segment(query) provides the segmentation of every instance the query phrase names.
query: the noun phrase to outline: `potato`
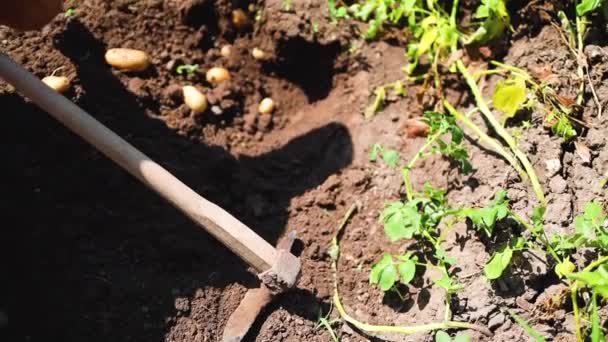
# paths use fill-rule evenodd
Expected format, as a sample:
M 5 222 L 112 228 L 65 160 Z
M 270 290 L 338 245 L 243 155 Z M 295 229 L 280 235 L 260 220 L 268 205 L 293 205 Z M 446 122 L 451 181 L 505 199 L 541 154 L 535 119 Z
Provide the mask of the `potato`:
M 252 56 L 257 60 L 264 60 L 268 58 L 268 54 L 262 50 L 256 47 L 252 49 Z
M 250 20 L 246 13 L 241 9 L 237 9 L 232 11 L 232 22 L 234 26 L 238 29 L 242 29 L 247 27 L 250 23 Z
M 60 93 L 63 93 L 68 90 L 69 86 L 70 86 L 70 82 L 68 78 L 64 76 L 47 76 L 42 79 L 42 82 L 49 86 L 51 88 Z
M 230 74 L 228 70 L 224 68 L 218 67 L 213 67 L 208 70 L 206 74 L 206 78 L 208 82 L 215 85 L 225 81 L 230 80 Z
M 220 53 L 221 55 L 226 58 L 230 57 L 232 50 L 232 49 L 231 45 L 225 45 L 221 47 Z
M 205 95 L 199 91 L 196 87 L 192 86 L 186 86 L 182 87 L 184 102 L 194 113 L 201 113 L 205 111 L 208 105 L 207 100 Z
M 274 111 L 275 107 L 275 102 L 270 98 L 264 98 L 260 103 L 258 107 L 258 110 L 260 114 L 270 114 Z
M 107 63 L 116 68 L 122 71 L 142 71 L 146 69 L 150 64 L 150 59 L 146 52 L 139 50 L 124 48 L 112 48 L 107 51 L 105 55 L 105 59 Z

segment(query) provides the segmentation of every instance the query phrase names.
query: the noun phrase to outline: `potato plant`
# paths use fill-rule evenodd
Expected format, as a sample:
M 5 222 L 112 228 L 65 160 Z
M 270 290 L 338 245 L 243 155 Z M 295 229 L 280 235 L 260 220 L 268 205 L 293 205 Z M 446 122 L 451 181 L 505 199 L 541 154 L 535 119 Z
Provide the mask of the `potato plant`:
M 385 27 L 396 25 L 407 28 L 413 37 L 405 49 L 408 61 L 404 82 L 423 82 L 424 89 L 432 89 L 437 100 L 423 117 L 430 129 L 425 143 L 406 165 L 400 167 L 404 180 L 405 196 L 403 200 L 387 204 L 379 217 L 390 243 L 413 239 L 416 243 L 403 254 L 393 255 L 386 253 L 372 266 L 369 282 L 384 291 L 393 291 L 400 295 L 399 284 L 410 286 L 418 266 L 438 268 L 443 276 L 433 280 L 435 284 L 445 289 L 447 294 L 445 322 L 450 322 L 450 296 L 461 288 L 449 270 L 458 261 L 448 256 L 442 246 L 446 234 L 457 220 L 468 220 L 474 228 L 491 239 L 494 235 L 497 222 L 509 219 L 529 232 L 529 239 L 518 235 L 502 245 L 491 255 L 483 270 L 488 281 L 499 279 L 509 267 L 513 255 L 529 248 L 541 249 L 549 255 L 556 275 L 567 282 L 571 292 L 577 340 L 605 341 L 598 311 L 601 299 L 608 299 L 608 237 L 606 214 L 602 205 L 595 202 L 588 203 L 583 213 L 574 219 L 575 234 L 571 236 L 554 234 L 550 239 L 544 229 L 544 216 L 547 206 L 544 190 L 530 161 L 506 126 L 507 121 L 525 108 L 542 112 L 553 133 L 568 143 L 578 135 L 576 127 L 586 126 L 577 116 L 583 97 L 584 83 L 589 67 L 583 57 L 583 37 L 588 25 L 586 17 L 599 9 L 608 14 L 606 2 L 599 0 L 577 0 L 574 30 L 564 14 L 560 13 L 563 29 L 568 33 L 570 45 L 577 61 L 581 87 L 577 99 L 564 98 L 542 80 L 535 79 L 525 70 L 497 61 L 490 61 L 491 69 L 477 73 L 469 71 L 461 52 L 470 46 L 502 37 L 510 30 L 510 15 L 504 0 L 482 0 L 474 13 L 473 27 L 462 29 L 457 22 L 459 0 L 452 1 L 450 8 L 444 8 L 443 3 L 435 0 L 363 0 L 350 5 L 339 5 L 333 0 L 328 0 L 330 16 L 336 21 L 347 17 L 369 23 L 363 37 L 374 40 Z M 463 125 L 503 158 L 518 172 L 522 181 L 530 182 L 538 202 L 528 222 L 512 209 L 506 191 L 498 191 L 491 202 L 481 208 L 458 207 L 448 203 L 444 191 L 426 183 L 422 192 L 416 192 L 410 180 L 410 173 L 420 159 L 438 152 L 456 163 L 465 175 L 473 169 L 462 141 L 464 134 L 459 125 Z M 443 95 L 443 76 L 447 73 L 456 73 L 467 85 L 477 107 L 471 114 L 462 114 L 451 105 Z M 398 152 L 376 144 L 371 149 L 370 159 L 375 162 L 379 157 L 391 167 L 398 167 L 400 159 Z M 494 90 L 491 103 L 482 95 L 478 82 L 479 77 L 486 74 L 503 75 Z M 368 119 L 382 109 L 388 91 L 393 90 L 393 84 L 378 87 L 374 103 L 364 111 Z M 597 255 L 596 260 L 579 269 L 569 257 L 582 248 L 590 250 Z M 480 113 L 500 140 L 493 138 L 470 118 L 473 113 Z M 431 260 L 421 265 L 416 250 L 430 248 L 434 254 Z M 511 315 L 534 339 L 539 335 L 519 318 Z M 580 292 L 588 292 L 584 307 L 579 307 Z M 601 107 L 591 84 L 592 93 L 598 104 L 598 117 L 601 113 Z M 494 112 L 503 113 L 502 123 L 495 117 Z M 424 60 L 427 65 L 423 72 L 418 73 Z M 443 334 L 438 333 L 436 339 L 444 339 Z M 590 322 L 590 327 L 583 327 L 583 322 Z

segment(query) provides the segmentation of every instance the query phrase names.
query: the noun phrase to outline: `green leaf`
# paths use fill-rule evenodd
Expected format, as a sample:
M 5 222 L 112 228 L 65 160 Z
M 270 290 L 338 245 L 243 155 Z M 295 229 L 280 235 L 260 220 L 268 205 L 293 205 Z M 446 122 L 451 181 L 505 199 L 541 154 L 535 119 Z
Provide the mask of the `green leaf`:
M 569 260 L 569 258 L 565 258 L 562 262 L 557 264 L 555 267 L 555 271 L 557 275 L 561 278 L 562 278 L 572 273 L 576 270 L 576 265 Z
M 381 144 L 375 143 L 377 144 L 373 144 L 370 152 L 369 159 L 371 161 L 376 161 L 379 152 L 382 151 L 383 147 Z
M 573 139 L 577 134 L 576 130 L 573 128 L 572 124 L 568 118 L 563 115 L 559 115 L 557 122 L 551 127 L 552 132 L 557 135 L 563 138 L 567 142 Z
M 370 277 L 369 279 L 370 283 L 374 284 L 378 284 L 380 280 L 381 275 L 384 269 L 388 266 L 392 264 L 392 258 L 390 254 L 386 253 L 384 253 L 380 261 L 379 261 L 372 266 L 372 269 L 370 273 Z
M 603 210 L 602 206 L 599 203 L 595 202 L 590 202 L 585 205 L 584 212 L 585 218 L 594 221 L 601 217 Z
M 416 265 L 414 261 L 409 259 L 399 264 L 398 265 L 398 269 L 400 280 L 401 283 L 405 284 L 409 284 L 414 278 L 416 270 Z
M 375 92 L 375 98 L 373 102 L 365 109 L 364 114 L 365 118 L 368 119 L 372 117 L 379 111 L 382 109 L 386 96 L 386 92 L 384 88 L 385 87 L 378 87 Z
M 396 280 L 397 276 L 397 271 L 394 265 L 392 264 L 384 268 L 380 275 L 379 286 L 382 291 L 386 291 L 390 290 L 393 286 Z
M 388 149 L 389 150 L 384 150 L 383 153 L 382 157 L 386 164 L 393 168 L 396 167 L 400 157 L 398 152 L 397 151 Z
M 421 37 L 420 42 L 417 49 L 416 54 L 418 58 L 422 56 L 425 53 L 430 50 L 431 46 L 435 41 L 437 38 L 438 31 L 437 28 L 433 28 L 424 32 L 423 36 Z
M 513 251 L 509 246 L 505 246 L 502 250 L 495 253 L 487 264 L 484 268 L 484 272 L 487 278 L 491 280 L 497 279 L 502 275 L 504 271 L 508 266 L 510 262 L 512 257 Z
M 453 342 L 468 342 L 470 341 L 469 336 L 465 333 L 460 333 L 462 334 L 458 334 L 453 340 Z
M 195 73 L 198 69 L 198 64 L 192 65 L 187 64 L 185 65 L 181 65 L 176 68 L 176 72 L 179 74 L 183 74 L 184 72 L 190 75 L 191 74 Z
M 381 220 L 384 224 L 384 230 L 390 241 L 393 242 L 402 239 L 411 239 L 415 233 L 419 232 L 420 226 L 421 216 L 414 206 L 406 206 L 400 202 L 396 202 L 389 205 L 383 212 L 381 216 Z
M 582 0 L 578 5 L 577 3 L 576 10 L 577 16 L 581 17 L 595 10 L 601 5 L 602 1 L 603 0 Z
M 594 292 L 592 295 L 592 308 L 591 319 L 592 325 L 591 342 L 606 342 L 605 337 L 603 333 L 600 321 L 599 313 L 598 313 L 596 293 Z
M 480 19 L 482 19 L 488 17 L 490 14 L 489 8 L 488 7 L 484 5 L 480 5 L 477 9 L 475 13 L 475 18 Z
M 544 215 L 546 211 L 546 207 L 544 206 L 540 206 L 533 209 L 532 220 L 535 225 L 543 225 Z
M 449 334 L 442 330 L 440 330 L 436 332 L 435 338 L 435 342 L 451 342 L 452 340 Z
M 505 121 L 510 118 L 514 117 L 516 112 L 520 109 L 527 99 L 527 91 L 525 81 L 520 78 L 515 78 L 513 79 L 503 80 L 498 83 L 492 98 L 493 104 L 495 108 L 501 111 L 505 114 Z
M 607 298 L 608 298 L 608 265 L 603 264 L 594 271 L 583 271 L 566 275 L 570 279 L 576 280 L 592 288 L 596 292 Z

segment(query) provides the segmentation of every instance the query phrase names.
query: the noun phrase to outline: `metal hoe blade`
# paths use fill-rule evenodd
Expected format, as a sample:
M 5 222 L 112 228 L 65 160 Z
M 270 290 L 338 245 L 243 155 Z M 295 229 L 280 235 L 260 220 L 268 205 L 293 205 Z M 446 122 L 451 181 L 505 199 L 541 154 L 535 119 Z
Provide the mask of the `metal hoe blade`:
M 261 283 L 259 288 L 252 289 L 248 290 L 245 296 L 236 309 L 229 318 L 225 327 L 222 340 L 224 342 L 241 342 L 255 321 L 260 312 L 267 306 L 278 293 L 271 291 L 268 287 Z M 277 244 L 277 250 L 282 251 L 289 252 L 296 238 L 295 230 L 289 234 Z

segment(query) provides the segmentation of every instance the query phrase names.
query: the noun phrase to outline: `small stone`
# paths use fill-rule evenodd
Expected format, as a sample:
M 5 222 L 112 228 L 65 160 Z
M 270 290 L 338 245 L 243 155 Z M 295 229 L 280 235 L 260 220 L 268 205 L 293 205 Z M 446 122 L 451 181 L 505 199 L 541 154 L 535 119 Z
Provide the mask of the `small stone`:
M 548 159 L 550 160 L 545 160 L 545 165 L 547 173 L 547 177 L 552 177 L 558 173 L 561 169 L 561 163 L 559 159 Z
M 301 325 L 305 324 L 304 323 L 304 322 L 303 320 L 298 318 L 298 319 L 295 320 L 296 324 Z
M 561 194 L 565 192 L 567 187 L 567 182 L 559 175 L 552 178 L 549 183 L 549 186 L 552 192 L 556 194 Z
M 504 324 L 504 323 L 506 319 L 505 315 L 503 313 L 499 313 L 496 315 L 489 319 L 488 326 L 489 329 L 494 330 Z
M 174 68 L 177 62 L 175 61 L 177 60 L 171 60 L 168 62 L 167 63 L 165 67 L 168 71 L 172 71 Z
M 221 115 L 223 112 L 221 108 L 219 106 L 215 105 L 211 107 L 211 110 L 213 114 L 217 115 Z

